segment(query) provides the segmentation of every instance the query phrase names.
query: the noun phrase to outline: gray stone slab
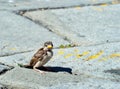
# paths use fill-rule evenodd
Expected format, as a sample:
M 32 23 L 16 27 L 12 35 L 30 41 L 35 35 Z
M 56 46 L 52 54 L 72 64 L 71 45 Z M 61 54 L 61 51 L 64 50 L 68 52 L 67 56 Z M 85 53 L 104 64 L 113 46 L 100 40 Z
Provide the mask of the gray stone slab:
M 21 16 L 17 15 L 16 14 L 4 11 L 1 11 L 0 13 L 0 17 L 2 17 L 0 21 L 0 54 L 1 58 L 3 56 L 8 56 L 10 55 L 22 53 L 29 52 L 34 49 L 38 49 L 43 46 L 44 42 L 47 41 L 53 41 L 54 47 L 57 47 L 62 44 L 66 44 L 70 43 L 64 40 L 59 36 L 49 31 L 42 26 L 40 25 L 38 25 L 31 21 Z
M 42 75 L 34 71 L 29 70 L 29 69 L 20 68 L 17 68 L 13 69 L 13 70 L 6 73 L 5 75 L 1 76 L 0 75 L 0 79 L 3 84 L 5 83 L 14 87 L 17 87 L 27 89 L 46 89 L 51 86 L 53 86 L 57 84 L 66 83 L 77 81 L 82 81 L 83 78 L 81 77 L 73 76 L 69 74 L 53 73 L 47 73 L 44 75 Z
M 11 55 L 11 56 L 0 57 L 0 62 L 1 62 L 8 65 L 16 67 L 17 66 L 18 68 L 18 64 L 27 64 L 31 61 L 30 60 L 35 52 L 35 51 L 32 52 L 24 53 Z
M 52 60 L 46 65 L 49 66 L 58 66 L 67 67 L 71 68 L 73 73 L 76 74 L 80 75 L 82 74 L 90 76 L 95 76 L 99 78 L 112 79 L 118 81 L 119 81 L 119 75 L 120 75 L 119 71 L 120 67 L 119 63 L 120 61 L 119 59 L 120 53 L 119 49 L 120 43 L 109 43 L 111 44 L 106 44 L 94 46 L 84 47 L 78 47 L 66 49 L 62 49 L 56 50 L 54 51 L 54 55 L 53 60 Z
M 119 25 L 120 21 L 117 19 L 120 19 L 120 15 L 119 17 L 120 11 L 120 6 L 119 4 L 117 5 L 108 5 L 96 6 L 84 7 L 80 7 L 68 9 L 50 10 L 37 11 L 27 12 L 23 15 L 39 23 L 41 23 L 52 30 L 60 35 L 62 35 L 72 42 L 81 45 L 91 45 L 105 43 L 118 42 L 120 38 L 119 33 L 120 35 L 120 27 Z M 47 18 L 47 22 L 46 20 Z
M 47 89 L 76 89 L 74 88 L 79 89 L 114 89 L 116 85 L 116 89 L 119 89 L 120 85 L 118 82 L 111 82 L 105 81 L 107 82 L 103 81 L 101 81 L 97 80 L 96 82 L 96 78 L 95 80 L 89 80 L 85 82 L 73 83 L 61 84 L 54 86 L 53 86 Z
M 11 87 L 13 87 L 25 89 L 37 89 L 35 88 L 42 89 L 64 89 L 69 88 L 71 89 L 75 87 L 75 88 L 80 89 L 86 88 L 95 89 L 102 89 L 100 88 L 107 89 L 112 89 L 115 87 L 118 89 L 120 88 L 115 86 L 120 86 L 119 81 L 120 83 L 120 64 L 119 66 L 120 58 L 120 52 L 119 50 L 120 44 L 118 41 L 117 43 L 113 43 L 98 45 L 94 46 L 78 47 L 62 49 L 54 49 L 54 55 L 53 57 L 45 66 L 51 69 L 52 70 L 54 70 L 54 72 L 48 72 L 44 75 L 42 75 L 30 69 L 20 68 L 16 65 L 19 63 L 22 64 L 26 64 L 30 59 L 33 54 L 33 52 L 29 53 L 17 54 L 12 56 L 6 57 L 2 57 L 1 56 L 0 61 L 10 65 L 16 66 L 13 70 L 9 71 L 0 77 L 0 83 L 5 84 L 6 84 Z M 69 73 L 72 72 L 72 74 Z M 8 62 L 9 59 L 9 64 Z
M 118 89 L 119 89 L 120 84 L 117 82 L 101 79 L 94 78 L 82 75 L 79 76 L 67 74 L 61 73 L 49 73 L 51 72 L 44 74 L 46 75 L 42 75 L 34 71 L 32 71 L 28 69 L 29 70 L 22 68 L 16 68 L 11 71 L 7 72 L 5 75 L 1 76 L 0 77 L 1 82 L 4 84 L 4 83 L 13 88 L 15 87 L 15 89 L 67 89 L 65 88 L 71 89 L 75 88 L 80 89 L 86 88 L 93 89 L 97 89 L 95 88 L 99 89 L 103 88 L 107 89 L 111 89 L 116 86 L 119 86 L 115 88 Z
M 0 62 L 0 75 L 1 75 L 8 71 L 12 69 L 13 67 L 8 66 L 3 64 Z M 6 85 L 5 87 L 5 83 L 4 86 L 1 82 L 0 84 L 0 89 L 8 89 Z M 1 81 L 1 80 L 0 79 L 0 81 Z
M 96 76 L 100 78 L 111 79 L 119 80 L 119 72 L 120 64 L 119 66 L 120 59 L 119 61 L 120 56 L 119 47 L 120 47 L 120 43 L 109 43 L 111 44 L 106 44 L 93 46 L 79 47 L 72 48 L 60 49 L 55 49 L 53 50 L 54 54 L 53 58 L 44 66 L 50 66 L 54 68 L 55 66 L 55 69 L 60 67 L 60 69 L 62 69 L 61 67 L 66 67 L 72 69 L 73 74 L 81 75 L 82 74 L 93 76 Z M 11 56 L 6 57 L 2 57 L 0 58 L 0 62 L 1 62 L 8 65 L 18 67 L 18 64 L 28 64 L 30 60 L 34 53 L 35 52 L 31 52 L 29 53 L 18 54 Z
M 74 0 L 76 1 L 70 0 L 1 0 L 0 3 L 0 9 L 3 10 L 27 10 L 31 9 L 46 8 L 56 8 L 65 7 L 80 6 L 78 5 L 83 6 L 93 5 L 96 4 L 106 3 L 110 4 L 108 3 L 114 4 L 118 3 L 119 0 Z
M 10 67 L 0 63 L 0 74 L 1 74 L 11 69 L 13 67 Z
M 0 89 L 8 89 L 8 88 L 0 84 Z

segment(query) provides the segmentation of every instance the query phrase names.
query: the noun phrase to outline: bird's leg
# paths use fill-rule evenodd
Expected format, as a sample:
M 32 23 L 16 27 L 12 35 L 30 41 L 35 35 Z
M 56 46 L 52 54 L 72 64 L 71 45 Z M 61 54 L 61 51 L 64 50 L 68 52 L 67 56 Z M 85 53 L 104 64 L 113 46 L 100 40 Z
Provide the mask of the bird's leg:
M 42 74 L 46 73 L 45 72 L 38 69 L 34 66 L 33 69 L 38 72 Z

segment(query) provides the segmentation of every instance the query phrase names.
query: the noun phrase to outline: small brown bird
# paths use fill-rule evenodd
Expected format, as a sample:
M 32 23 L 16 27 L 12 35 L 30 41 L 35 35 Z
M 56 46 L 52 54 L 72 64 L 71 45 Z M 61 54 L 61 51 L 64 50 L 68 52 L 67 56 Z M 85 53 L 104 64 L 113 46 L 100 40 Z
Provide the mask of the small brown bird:
M 29 68 L 27 67 L 31 67 L 36 71 L 37 71 L 41 73 L 44 73 L 44 71 L 42 71 L 36 68 L 41 67 L 45 64 L 52 58 L 53 54 L 52 50 L 53 46 L 53 43 L 50 41 L 48 41 L 44 43 L 44 47 L 39 49 L 33 56 L 29 64 L 30 65 L 24 65 L 24 67 Z

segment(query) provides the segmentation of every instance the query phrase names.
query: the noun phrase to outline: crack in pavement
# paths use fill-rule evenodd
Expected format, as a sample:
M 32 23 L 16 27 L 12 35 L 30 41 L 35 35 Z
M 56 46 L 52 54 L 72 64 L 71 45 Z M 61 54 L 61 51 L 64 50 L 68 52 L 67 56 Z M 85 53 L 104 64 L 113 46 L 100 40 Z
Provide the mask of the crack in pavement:
M 86 45 L 82 46 L 83 47 L 98 46 L 101 45 L 116 43 L 120 43 L 120 41 L 109 41 L 107 40 L 106 42 L 96 43 L 98 44 Z M 82 47 L 80 46 L 82 45 L 77 44 L 79 45 L 75 45 L 70 47 L 65 47 L 61 49 L 63 49 L 71 48 L 78 47 Z M 56 47 L 53 49 L 60 49 L 62 48 L 60 47 Z
M 65 9 L 79 7 L 84 7 L 91 6 L 95 6 L 108 5 L 119 4 L 120 2 L 119 0 L 117 0 L 115 1 L 103 3 L 89 4 L 82 4 L 70 6 L 62 6 L 58 7 L 60 6 L 56 7 L 44 7 L 40 8 L 28 9 L 14 10 L 13 12 L 20 14 L 21 12 L 21 15 L 27 12 L 41 10 L 51 10 L 55 9 L 53 10 L 58 9 Z
M 0 83 L 0 89 L 8 89 L 8 87 L 4 84 Z
M 35 20 L 31 18 L 24 15 L 26 12 L 22 12 L 24 13 L 20 12 L 18 13 L 14 13 L 16 14 L 26 18 L 27 19 L 31 21 L 40 26 L 42 26 L 49 31 L 56 34 L 57 35 L 58 35 L 64 40 L 70 43 L 70 44 L 77 45 L 76 41 L 72 38 L 75 37 L 79 37 L 83 38 L 87 36 L 79 34 L 76 32 L 74 32 L 70 30 L 68 31 L 63 29 L 71 29 L 69 28 L 64 24 L 63 23 L 60 19 L 56 18 L 58 17 L 52 13 L 48 13 L 52 16 L 50 17 L 53 18 L 53 21 L 55 19 L 57 23 L 57 24 L 55 27 L 54 24 L 50 23 L 49 21 L 51 21 L 51 19 L 49 19 L 49 17 L 46 16 L 46 18 L 48 18 L 48 22 L 48 23 L 45 22 L 41 20 Z M 23 14 L 20 14 L 21 13 Z
M 63 34 L 58 33 L 58 30 L 55 30 L 50 27 L 49 28 L 49 24 L 45 24 L 44 22 L 36 21 L 26 16 L 24 16 L 21 14 L 19 13 L 23 13 L 21 12 L 17 13 L 15 11 L 15 14 L 19 15 L 26 18 L 27 19 L 33 22 L 38 25 L 43 27 L 49 31 L 50 32 L 54 33 L 58 35 L 63 39 L 66 41 L 70 42 L 69 43 L 73 42 L 69 39 L 69 37 Z M 24 15 L 24 13 L 25 13 L 27 12 L 23 12 Z M 82 35 L 81 37 L 83 37 Z
M 49 31 L 58 35 L 64 40 L 70 43 L 71 43 L 71 40 L 66 36 L 62 34 L 60 34 L 56 31 L 52 29 L 47 25 L 49 24 L 45 24 L 39 21 L 35 21 L 29 18 L 29 17 L 25 17 L 30 20 L 31 20 L 31 21 L 36 23 L 37 24 L 42 26 Z
M 109 80 L 115 82 L 120 82 L 120 77 L 119 79 L 116 74 L 116 78 L 115 76 L 111 74 L 113 76 L 111 77 L 112 76 L 108 77 L 97 76 L 90 74 L 85 73 L 75 74 L 73 73 L 74 76 L 79 76 L 83 75 L 87 77 L 85 78 L 92 78 L 97 79 L 95 78 L 102 80 Z
M 5 48 L 9 45 L 4 45 L 4 46 L 0 48 L 0 50 L 6 49 Z
M 8 71 L 13 69 L 15 67 L 11 66 L 10 66 L 0 62 L 0 66 L 1 65 L 5 66 L 10 67 L 6 69 L 6 68 L 1 71 L 0 70 L 0 75 L 4 74 Z
M 35 50 L 29 50 L 25 51 L 17 52 L 11 53 L 7 53 L 0 55 L 0 57 L 12 56 L 13 55 L 19 54 L 26 53 L 34 51 Z
M 44 23 L 44 21 L 39 20 L 35 20 L 29 17 L 23 15 L 27 12 L 28 12 L 40 10 L 42 11 L 43 10 L 60 9 L 63 9 L 76 7 L 78 6 L 70 6 L 68 7 L 61 7 L 47 8 L 39 8 L 35 9 L 23 10 L 13 11 L 14 13 L 23 17 L 24 17 L 29 20 L 33 22 L 38 25 L 42 26 L 49 31 L 58 35 L 63 39 L 67 41 L 71 44 L 75 44 L 75 47 L 81 46 L 81 44 L 77 44 L 74 40 L 75 39 L 70 38 L 73 36 L 77 37 L 83 37 L 81 38 L 87 37 L 85 35 L 81 35 L 76 33 L 76 32 L 71 31 L 71 33 L 70 31 L 68 35 L 67 31 L 66 34 L 64 31 L 65 34 L 62 33 L 64 32 L 60 32 L 61 28 L 66 29 L 66 25 L 65 27 L 63 23 L 62 25 L 62 21 L 58 19 L 57 19 L 59 23 L 58 24 L 58 28 L 56 28 L 51 24 Z M 82 7 L 89 6 L 100 6 L 105 4 L 109 5 L 113 5 L 113 2 L 108 2 L 106 3 L 100 3 L 94 4 L 90 4 L 84 5 L 86 4 L 77 5 Z M 110 42 L 112 41 L 107 42 L 106 40 L 106 42 L 96 43 L 98 44 L 94 44 L 84 45 L 87 46 L 93 46 L 105 44 L 110 43 L 114 43 L 118 41 L 112 42 L 114 41 Z M 51 15 L 52 16 L 55 18 L 58 18 L 55 16 L 53 15 L 55 14 Z M 73 35 L 71 37 L 69 34 L 73 33 L 75 34 L 71 34 Z M 59 27 L 60 25 L 64 26 L 60 28 Z M 59 47 L 56 47 L 57 50 Z M 117 4 L 119 3 L 114 3 Z
M 58 17 L 52 13 L 47 12 L 51 15 L 52 18 L 58 20 L 55 22 L 58 22 L 57 26 L 54 26 L 54 22 L 53 24 L 49 22 L 53 20 L 49 19 L 49 16 L 46 16 L 46 17 L 48 20 L 48 22 L 46 22 L 42 19 L 39 20 L 28 17 L 30 16 L 25 16 L 25 13 L 28 12 L 36 11 L 39 10 L 37 11 L 42 10 L 40 11 L 44 10 L 59 9 L 63 9 L 76 7 L 81 6 L 81 7 L 88 6 L 100 6 L 105 4 L 110 5 L 112 5 L 112 2 L 107 2 L 109 3 L 101 3 L 95 4 L 81 5 L 69 7 L 64 7 L 50 8 L 43 8 L 33 9 L 25 10 L 21 10 L 17 12 L 13 12 L 16 13 L 18 15 L 22 16 L 38 25 L 40 25 L 47 29 L 49 31 L 58 35 L 63 39 L 66 41 L 67 41 L 71 44 L 81 45 L 79 43 L 75 41 L 76 40 L 72 38 L 75 37 L 80 38 L 78 37 L 83 38 L 87 37 L 86 36 L 81 34 L 79 34 L 76 32 L 70 31 L 72 30 L 68 31 L 66 30 L 65 32 L 64 29 L 71 29 L 69 28 L 65 25 L 63 23 L 60 19 L 56 18 Z M 63 32 L 61 30 L 62 28 Z
M 44 23 L 39 21 L 35 21 L 28 17 L 24 16 L 24 17 L 37 24 L 42 26 L 49 31 L 58 35 L 62 37 L 64 40 L 69 42 L 70 44 L 71 42 L 71 40 L 66 36 L 62 35 L 58 33 L 56 32 L 58 31 L 55 31 L 48 26 L 48 24 L 44 24 Z
M 0 71 L 0 75 L 2 75 L 6 73 L 8 71 L 12 69 L 2 69 L 4 70 Z
M 120 41 L 108 41 L 108 40 L 105 42 L 103 42 L 95 44 L 84 46 L 86 47 L 93 46 L 97 46 L 106 44 L 119 43 L 120 43 Z M 79 44 L 78 46 L 80 46 Z
M 67 35 L 63 35 L 56 32 L 58 31 L 54 31 L 56 30 L 50 28 L 47 26 L 48 24 L 43 23 L 39 21 L 40 22 L 36 21 L 35 21 L 30 18 L 25 16 L 25 18 L 29 19 L 30 21 L 34 22 L 39 25 L 41 25 L 45 28 L 51 32 L 53 32 L 58 35 L 60 36 L 65 40 L 69 42 L 69 43 L 74 45 L 74 47 L 80 47 L 82 45 L 80 44 L 74 44 L 74 43 Z M 120 41 L 112 41 L 106 40 L 106 42 L 103 42 L 94 44 L 84 45 L 88 47 L 89 46 L 94 46 L 107 44 L 112 43 L 116 43 L 120 42 Z M 79 37 L 86 37 L 83 35 L 79 35 Z M 59 49 L 61 47 L 57 47 L 54 49 Z M 71 48 L 73 47 L 68 47 Z M 76 34 L 76 33 L 75 32 L 75 34 Z

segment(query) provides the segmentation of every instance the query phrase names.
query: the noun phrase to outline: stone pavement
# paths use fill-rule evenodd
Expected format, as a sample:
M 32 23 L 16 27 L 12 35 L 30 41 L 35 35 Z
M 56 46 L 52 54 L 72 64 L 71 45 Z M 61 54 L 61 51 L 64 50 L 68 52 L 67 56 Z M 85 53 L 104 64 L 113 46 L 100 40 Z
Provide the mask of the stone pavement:
M 120 24 L 119 26 L 120 20 L 120 0 L 74 0 L 76 1 L 70 0 L 11 0 L 0 0 L 0 18 L 1 16 L 0 25 L 0 89 L 120 89 L 120 38 Z M 32 70 L 33 69 L 20 68 L 18 64 L 27 64 L 30 60 L 34 53 L 42 46 L 44 42 L 50 40 L 52 41 L 54 45 L 54 56 L 45 66 L 49 68 L 54 71 L 46 71 L 46 75 L 42 75 Z

